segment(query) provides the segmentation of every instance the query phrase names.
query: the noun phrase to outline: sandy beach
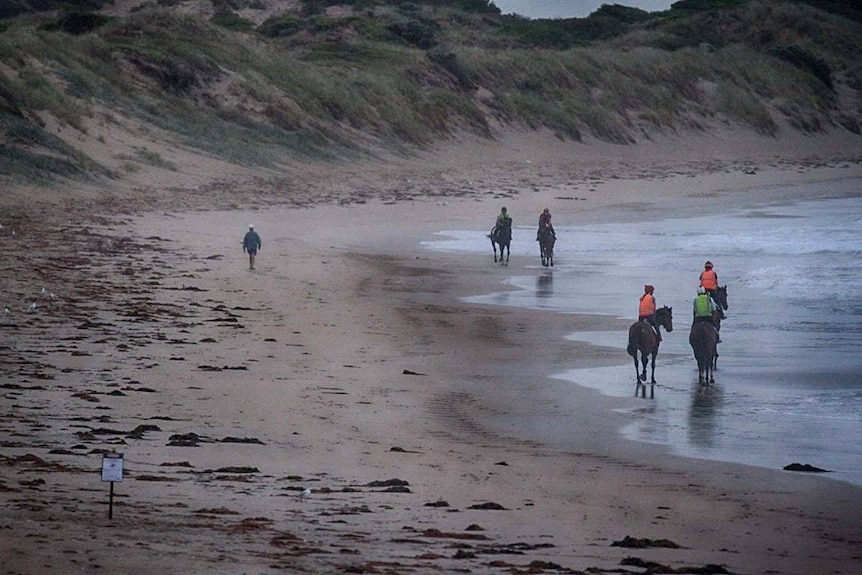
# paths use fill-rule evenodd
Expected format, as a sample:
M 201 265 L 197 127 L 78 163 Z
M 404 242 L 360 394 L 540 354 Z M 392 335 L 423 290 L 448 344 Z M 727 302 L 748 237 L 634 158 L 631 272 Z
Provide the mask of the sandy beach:
M 617 434 L 626 416 L 611 410 L 619 400 L 548 379 L 558 369 L 629 363 L 625 351 L 565 340 L 571 331 L 626 329 L 630 320 L 470 305 L 460 298 L 499 290 L 502 278 L 528 262 L 514 256 L 507 268 L 494 264 L 490 244 L 485 258 L 429 251 L 421 245 L 443 229 L 489 229 L 501 205 L 507 205 L 517 224 L 532 224 L 543 207 L 551 206 L 555 222 L 647 221 L 787 200 L 784 184 L 833 181 L 862 175 L 862 148 L 858 135 L 770 138 L 717 134 L 627 146 L 562 143 L 546 133 L 502 135 L 497 141 L 455 141 L 417 157 L 334 165 L 286 165 L 281 172 L 241 173 L 201 161 L 181 173 L 145 172 L 120 190 L 5 190 L 0 205 L 4 314 L 0 321 L 0 562 L 3 574 L 116 573 L 621 573 L 854 574 L 862 567 L 862 490 L 821 476 L 674 457 L 658 447 L 626 441 Z M 580 449 L 562 452 L 534 440 L 528 422 L 543 418 L 569 430 Z M 108 518 L 109 484 L 100 480 L 103 453 L 123 453 L 124 480 L 114 485 L 113 518 Z M 253 272 L 239 242 L 251 222 L 264 240 Z M 575 414 L 561 409 L 560 394 L 582 406 Z

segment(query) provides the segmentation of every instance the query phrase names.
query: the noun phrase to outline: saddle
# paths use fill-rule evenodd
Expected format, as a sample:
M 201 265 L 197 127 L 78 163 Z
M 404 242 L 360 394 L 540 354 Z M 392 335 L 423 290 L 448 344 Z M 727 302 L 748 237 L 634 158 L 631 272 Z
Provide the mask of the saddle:
M 641 318 L 639 321 L 644 324 L 652 331 L 657 335 L 659 335 L 657 328 L 653 326 L 650 322 L 645 319 Z

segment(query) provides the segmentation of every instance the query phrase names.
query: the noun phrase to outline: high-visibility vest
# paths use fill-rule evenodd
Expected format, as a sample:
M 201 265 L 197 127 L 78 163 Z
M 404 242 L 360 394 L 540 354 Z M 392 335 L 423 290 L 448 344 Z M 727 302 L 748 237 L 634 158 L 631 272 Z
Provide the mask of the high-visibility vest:
M 656 305 L 655 298 L 650 294 L 645 294 L 640 298 L 639 313 L 639 317 L 643 317 L 655 314 L 656 312 Z
M 694 304 L 694 313 L 695 317 L 712 317 L 712 308 L 709 294 L 699 294 L 695 297 Z
M 713 290 L 717 289 L 717 275 L 715 271 L 711 269 L 703 271 L 700 275 L 700 280 L 701 286 L 708 290 Z

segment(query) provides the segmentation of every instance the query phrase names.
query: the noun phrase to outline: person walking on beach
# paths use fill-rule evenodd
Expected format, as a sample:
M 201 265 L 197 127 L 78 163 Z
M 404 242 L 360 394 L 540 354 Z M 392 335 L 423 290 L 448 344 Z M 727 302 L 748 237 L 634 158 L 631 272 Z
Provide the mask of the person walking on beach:
M 254 226 L 250 224 L 242 242 L 243 247 L 243 251 L 248 253 L 249 257 L 249 269 L 254 270 L 255 258 L 258 250 L 262 248 L 262 242 L 258 233 L 254 230 Z
M 640 297 L 639 312 L 638 317 L 639 321 L 644 321 L 652 326 L 656 333 L 658 342 L 662 341 L 661 333 L 655 317 L 656 311 L 656 301 L 654 295 L 654 286 L 648 284 L 644 286 L 644 294 Z

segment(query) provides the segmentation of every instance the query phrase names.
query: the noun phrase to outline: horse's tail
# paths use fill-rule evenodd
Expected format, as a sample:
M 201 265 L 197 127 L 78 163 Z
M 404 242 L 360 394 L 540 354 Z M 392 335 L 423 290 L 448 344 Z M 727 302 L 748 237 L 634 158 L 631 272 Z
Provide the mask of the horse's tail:
M 636 347 L 633 341 L 630 340 L 626 349 L 627 349 L 627 353 L 633 357 L 636 353 Z

